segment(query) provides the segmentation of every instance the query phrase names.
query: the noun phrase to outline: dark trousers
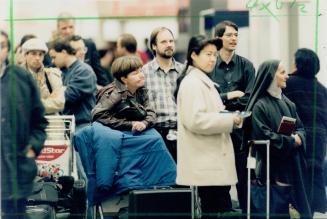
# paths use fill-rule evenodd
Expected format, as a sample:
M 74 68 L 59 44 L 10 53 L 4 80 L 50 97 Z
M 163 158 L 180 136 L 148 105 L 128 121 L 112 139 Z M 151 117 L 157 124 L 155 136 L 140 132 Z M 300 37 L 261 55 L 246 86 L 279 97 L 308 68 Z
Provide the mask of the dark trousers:
M 238 183 L 236 184 L 237 194 L 239 202 L 239 206 L 242 211 L 242 212 L 244 215 L 247 211 L 247 171 L 246 167 L 247 157 L 248 156 L 247 152 L 239 152 L 235 154 L 236 167 L 238 179 Z
M 3 199 L 1 201 L 1 218 L 4 219 L 26 219 L 25 215 L 26 211 L 26 206 L 27 202 L 26 199 L 11 200 Z
M 162 137 L 169 152 L 176 163 L 177 163 L 177 141 L 175 140 L 172 141 L 167 139 L 167 137 L 166 137 L 168 133 L 171 128 L 159 127 L 155 127 L 155 129 L 159 132 Z
M 232 209 L 232 204 L 229 192 L 231 187 L 229 186 L 199 186 L 198 189 L 198 193 L 201 200 L 202 219 L 217 218 L 218 213 L 230 212 Z
M 240 207 L 244 215 L 247 211 L 247 167 L 246 169 L 247 162 L 248 150 L 245 148 L 241 150 L 242 140 L 242 134 L 243 136 L 242 130 L 238 129 L 235 129 L 231 135 L 232 140 L 234 149 L 235 157 L 235 163 L 237 174 L 238 179 L 238 183 L 236 185 L 238 199 L 239 203 L 239 207 Z

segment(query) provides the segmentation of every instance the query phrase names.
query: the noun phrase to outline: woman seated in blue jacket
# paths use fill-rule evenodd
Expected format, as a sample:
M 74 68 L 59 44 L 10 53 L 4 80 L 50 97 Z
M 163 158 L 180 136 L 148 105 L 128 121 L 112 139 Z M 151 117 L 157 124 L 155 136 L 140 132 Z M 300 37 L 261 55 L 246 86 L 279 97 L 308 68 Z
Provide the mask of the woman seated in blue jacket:
M 148 98 L 147 90 L 144 86 L 145 81 L 143 72 L 141 71 L 142 63 L 140 59 L 136 56 L 124 56 L 115 60 L 112 66 L 112 73 L 115 78 L 115 81 L 100 91 L 97 96 L 97 104 L 92 111 L 93 120 L 101 123 L 104 125 L 116 130 L 141 132 L 152 127 L 156 119 L 156 114 L 151 106 L 150 106 Z
M 154 186 L 161 186 L 174 185 L 176 176 L 176 166 L 165 145 L 161 136 L 153 127 L 156 118 L 156 114 L 149 104 L 147 90 L 144 86 L 144 76 L 141 70 L 142 62 L 137 56 L 125 56 L 117 59 L 113 62 L 112 69 L 112 73 L 115 78 L 114 82 L 101 89 L 97 95 L 97 103 L 92 112 L 93 121 L 92 125 L 87 127 L 76 134 L 75 139 L 75 144 L 81 156 L 82 163 L 89 181 L 88 190 L 88 198 L 91 203 L 100 200 L 92 195 L 89 191 L 96 191 L 95 196 L 118 194 L 133 189 L 137 189 L 150 188 Z

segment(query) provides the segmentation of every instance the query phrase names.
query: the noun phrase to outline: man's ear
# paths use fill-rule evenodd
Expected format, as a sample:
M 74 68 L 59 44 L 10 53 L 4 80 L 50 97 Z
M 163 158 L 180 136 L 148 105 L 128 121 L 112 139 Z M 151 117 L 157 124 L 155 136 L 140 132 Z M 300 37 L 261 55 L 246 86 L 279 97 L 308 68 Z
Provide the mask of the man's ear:
M 155 44 L 151 44 L 151 49 L 154 51 L 156 51 L 157 47 Z
M 127 55 L 129 53 L 127 49 L 125 48 L 127 47 L 122 47 L 123 53 L 125 55 Z

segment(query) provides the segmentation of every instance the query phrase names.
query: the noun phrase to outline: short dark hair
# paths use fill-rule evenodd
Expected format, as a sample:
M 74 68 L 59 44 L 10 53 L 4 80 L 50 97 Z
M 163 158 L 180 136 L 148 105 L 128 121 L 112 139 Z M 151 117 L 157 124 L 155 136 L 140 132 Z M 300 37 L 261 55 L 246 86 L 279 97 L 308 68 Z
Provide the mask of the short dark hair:
M 204 35 L 198 35 L 191 37 L 190 41 L 189 39 L 186 61 L 186 65 L 180 76 L 178 77 L 177 82 L 176 88 L 174 92 L 174 95 L 176 99 L 177 97 L 178 91 L 182 80 L 184 79 L 188 70 L 189 66 L 193 66 L 193 61 L 192 56 L 191 58 L 193 52 L 197 55 L 199 55 L 202 50 L 208 45 L 212 45 L 216 46 L 217 50 L 220 50 L 222 47 L 222 41 L 220 38 L 216 38 L 210 39 Z
M 118 81 L 122 82 L 121 79 L 121 77 L 126 77 L 132 72 L 142 67 L 143 64 L 141 60 L 138 56 L 130 55 L 128 56 L 123 56 L 116 59 L 115 60 L 112 65 L 111 70 L 112 74 Z
M 155 49 L 154 51 L 153 49 L 153 45 L 157 45 L 157 35 L 161 32 L 165 30 L 168 30 L 171 34 L 173 37 L 174 39 L 174 36 L 171 30 L 166 27 L 159 27 L 155 29 L 154 29 L 151 34 L 150 37 L 150 41 L 149 43 L 150 49 L 154 55 L 155 57 L 156 55 Z
M 226 26 L 230 26 L 234 28 L 237 32 L 238 31 L 238 27 L 234 22 L 227 20 L 221 22 L 216 25 L 214 35 L 215 33 L 215 37 L 222 37 L 225 32 L 226 28 Z
M 27 41 L 34 38 L 38 38 L 33 34 L 28 34 L 24 35 L 21 39 L 20 44 L 19 42 L 19 46 L 21 46 Z
M 49 44 L 49 50 L 53 49 L 54 50 L 57 52 L 62 52 L 64 49 L 68 54 L 72 55 L 75 55 L 76 53 L 75 49 L 71 47 L 70 42 L 70 38 L 72 37 L 67 37 L 63 39 L 57 39 Z
M 6 38 L 8 51 L 9 51 L 11 46 L 9 37 L 7 33 L 1 30 L 0 33 L 0 34 Z
M 126 33 L 119 35 L 119 37 L 120 43 L 122 47 L 126 48 L 127 51 L 131 53 L 135 53 L 137 49 L 137 42 L 135 38 L 132 34 Z
M 296 74 L 300 75 L 306 78 L 314 78 L 316 74 L 320 71 L 320 61 L 318 55 L 313 51 L 309 49 L 305 48 L 300 48 L 302 49 L 298 49 L 295 53 L 295 63 L 297 70 L 296 69 Z
M 222 46 L 222 42 L 221 39 L 216 38 L 210 39 L 204 35 L 198 35 L 191 37 L 191 39 L 189 41 L 187 53 L 187 65 L 193 65 L 193 61 L 192 56 L 191 58 L 193 52 L 198 55 L 200 54 L 200 53 L 204 48 L 205 47 L 210 44 L 216 46 L 217 50 L 220 50 Z

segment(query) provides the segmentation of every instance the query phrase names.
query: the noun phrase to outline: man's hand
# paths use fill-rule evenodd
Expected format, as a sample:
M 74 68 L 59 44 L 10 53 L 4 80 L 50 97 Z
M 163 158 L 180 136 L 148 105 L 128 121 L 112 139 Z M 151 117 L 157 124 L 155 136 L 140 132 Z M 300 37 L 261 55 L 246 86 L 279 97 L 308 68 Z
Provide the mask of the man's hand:
M 236 91 L 232 91 L 227 93 L 227 98 L 228 100 L 240 98 L 240 97 L 244 96 L 245 93 L 241 91 L 237 90 Z
M 132 131 L 137 131 L 141 132 L 142 131 L 146 128 L 146 125 L 142 122 L 138 121 L 134 121 L 133 123 L 132 121 Z
M 28 147 L 28 152 L 27 150 L 26 157 L 29 158 L 35 158 L 36 156 L 36 155 L 33 149 L 32 150 L 32 145 L 29 144 L 27 147 Z

